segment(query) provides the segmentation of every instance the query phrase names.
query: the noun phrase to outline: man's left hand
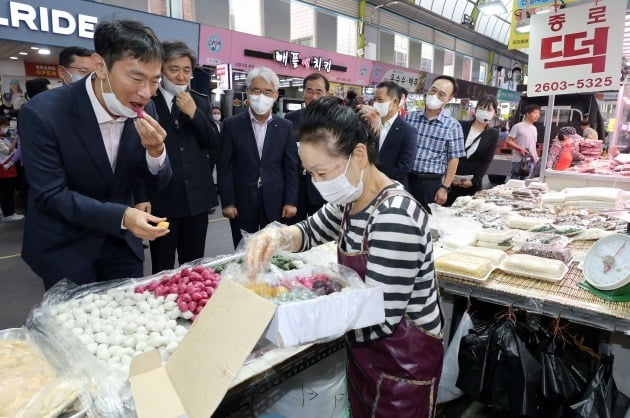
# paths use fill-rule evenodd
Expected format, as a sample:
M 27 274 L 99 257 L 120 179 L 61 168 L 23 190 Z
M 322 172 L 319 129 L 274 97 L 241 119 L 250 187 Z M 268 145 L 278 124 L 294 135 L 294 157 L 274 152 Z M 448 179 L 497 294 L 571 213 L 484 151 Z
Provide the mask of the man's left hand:
M 442 187 L 440 187 L 436 193 L 434 198 L 434 202 L 440 205 L 442 205 L 446 202 L 448 195 L 447 191 Z
M 196 104 L 189 92 L 184 91 L 180 93 L 176 96 L 176 100 L 175 103 L 180 110 L 182 112 L 187 115 L 191 119 L 193 119 L 197 108 Z
M 155 119 L 145 112 L 143 117 L 134 119 L 134 125 L 140 137 L 142 145 L 147 151 L 151 157 L 158 158 L 164 150 L 164 142 L 166 138 L 166 132 Z
M 297 206 L 287 204 L 283 206 L 282 215 L 282 217 L 287 219 L 291 218 L 295 216 L 297 212 Z

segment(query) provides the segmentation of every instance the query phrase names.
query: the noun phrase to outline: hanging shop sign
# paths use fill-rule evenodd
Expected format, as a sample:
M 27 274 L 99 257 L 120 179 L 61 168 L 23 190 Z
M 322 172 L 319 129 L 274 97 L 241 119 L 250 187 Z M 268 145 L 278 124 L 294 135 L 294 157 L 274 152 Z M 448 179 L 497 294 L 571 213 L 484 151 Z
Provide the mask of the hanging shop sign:
M 427 76 L 428 73 L 421 71 L 414 71 L 409 68 L 392 65 L 379 62 L 374 62 L 372 65 L 372 71 L 370 84 L 374 86 L 383 81 L 391 81 L 395 82 L 412 93 L 422 93 Z
M 231 64 L 218 64 L 216 67 L 216 76 L 219 78 L 218 87 L 221 90 L 232 90 L 232 71 Z
M 308 69 L 312 69 L 318 72 L 324 71 L 330 73 L 332 69 L 332 59 L 324 59 L 320 56 L 306 57 L 301 57 L 299 51 L 279 50 L 275 50 L 273 53 L 273 61 L 283 64 L 284 67 L 289 67 L 295 69 L 302 67 Z M 341 70 L 347 70 L 344 66 L 343 69 Z
M 537 13 L 548 13 L 555 9 L 560 0 L 513 0 L 513 11 L 511 17 L 510 34 L 508 44 L 508 49 L 519 49 L 528 48 L 529 44 L 531 24 L 531 17 Z M 571 3 L 577 0 L 563 0 L 564 5 Z
M 529 60 L 529 76 L 527 93 L 529 97 L 543 95 L 594 92 L 616 88 L 620 75 L 625 18 L 626 2 L 615 0 L 601 0 L 587 3 L 583 5 L 561 9 L 554 13 L 533 16 Z
M 99 21 L 117 19 L 127 19 L 140 21 L 153 29 L 160 40 L 179 39 L 185 42 L 196 51 L 199 41 L 199 24 L 108 5 L 96 1 L 74 0 L 68 0 L 53 2 L 49 0 L 31 0 L 20 2 L 16 1 L 0 0 L 0 31 L 2 39 L 29 43 L 39 45 L 47 45 L 63 47 L 70 46 L 81 46 L 92 49 L 94 32 Z
M 259 66 L 267 66 L 279 75 L 303 78 L 314 72 L 321 72 L 332 82 L 351 84 L 364 86 L 368 86 L 371 62 L 351 56 L 262 37 L 210 26 L 202 25 L 200 29 L 199 48 L 199 63 L 203 65 L 210 65 L 214 66 L 225 63 L 231 63 L 234 70 L 248 71 Z
M 29 62 L 24 62 L 25 74 L 28 77 L 59 78 L 57 71 L 57 65 L 51 64 L 44 64 Z

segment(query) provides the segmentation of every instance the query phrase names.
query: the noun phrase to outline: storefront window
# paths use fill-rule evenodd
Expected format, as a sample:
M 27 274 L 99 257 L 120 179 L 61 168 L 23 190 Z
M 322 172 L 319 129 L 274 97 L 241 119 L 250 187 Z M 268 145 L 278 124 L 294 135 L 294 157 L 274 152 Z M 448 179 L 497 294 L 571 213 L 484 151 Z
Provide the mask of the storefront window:
M 237 31 L 259 36 L 263 35 L 262 30 L 261 7 L 260 0 L 229 0 L 230 10 L 230 29 Z
M 336 51 L 339 53 L 355 56 L 357 48 L 357 20 L 352 19 L 341 16 L 337 16 L 337 47 Z
M 394 50 L 395 54 L 394 59 L 394 65 L 406 67 L 408 66 L 409 40 L 407 37 L 397 34 L 395 34 Z
M 483 62 L 481 62 L 479 68 L 479 77 L 478 81 L 481 83 L 485 84 L 486 83 L 487 69 L 487 63 Z
M 167 0 L 167 15 L 173 18 L 182 19 L 183 19 L 183 9 L 182 0 Z
M 444 51 L 444 65 L 443 74 L 445 75 L 454 76 L 455 68 L 455 55 L 453 51 L 445 50 Z
M 422 43 L 421 52 L 421 63 L 420 70 L 427 72 L 433 72 L 433 65 L 434 49 L 432 44 Z
M 291 38 L 289 42 L 312 47 L 315 47 L 315 9 L 305 5 L 296 1 L 292 1 L 290 5 L 290 11 L 291 15 L 290 20 L 290 26 Z
M 472 81 L 473 59 L 470 57 L 465 56 L 464 55 L 463 60 L 462 79 L 468 81 Z

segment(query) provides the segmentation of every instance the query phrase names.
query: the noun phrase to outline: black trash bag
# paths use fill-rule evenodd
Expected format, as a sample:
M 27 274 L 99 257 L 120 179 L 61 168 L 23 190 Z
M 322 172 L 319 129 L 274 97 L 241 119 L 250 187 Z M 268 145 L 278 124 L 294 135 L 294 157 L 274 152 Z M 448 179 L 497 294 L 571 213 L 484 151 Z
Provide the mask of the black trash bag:
M 592 378 L 577 402 L 569 406 L 574 412 L 574 417 L 585 418 L 624 418 L 630 407 L 630 399 L 622 393 L 618 391 L 612 375 L 614 355 L 605 355 L 601 360 Z
M 496 410 L 519 416 L 538 416 L 538 403 L 541 368 L 540 364 L 527 348 L 521 337 L 517 335 L 515 322 L 508 318 L 499 321 L 494 327 L 489 338 L 483 368 L 481 402 L 491 406 Z
M 547 340 L 542 342 L 539 348 L 538 357 L 541 364 L 541 405 L 540 416 L 562 418 L 571 416 L 570 404 L 576 400 L 582 392 L 591 376 L 580 370 L 580 365 L 571 363 L 577 356 L 571 352 L 577 350 L 573 344 L 561 344 L 557 338 L 550 336 Z
M 472 329 L 467 335 L 463 337 L 460 343 L 460 348 L 458 356 L 459 372 L 456 384 L 462 391 L 472 399 L 476 401 L 480 401 L 481 385 L 481 380 L 482 376 L 484 359 L 490 334 L 493 324 L 492 322 L 481 322 Z

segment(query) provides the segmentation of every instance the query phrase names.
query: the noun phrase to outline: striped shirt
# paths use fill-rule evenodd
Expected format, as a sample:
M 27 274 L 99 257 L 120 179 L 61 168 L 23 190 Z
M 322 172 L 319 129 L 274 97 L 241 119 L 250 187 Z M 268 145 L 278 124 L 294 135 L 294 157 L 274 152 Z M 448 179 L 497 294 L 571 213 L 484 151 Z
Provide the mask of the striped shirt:
M 442 326 L 433 262 L 432 245 L 428 223 L 428 215 L 416 202 L 407 196 L 396 195 L 389 198 L 376 208 L 369 226 L 366 223 L 377 201 L 378 197 L 363 210 L 355 214 L 347 215 L 341 246 L 344 252 L 356 252 L 361 251 L 364 230 L 368 226 L 368 259 L 365 280 L 366 284 L 384 286 L 385 323 L 353 331 L 349 336 L 357 341 L 365 341 L 374 340 L 391 334 L 406 311 L 409 318 L 418 326 L 428 332 L 436 335 L 441 332 Z M 337 240 L 341 225 L 343 206 L 327 203 L 317 213 L 296 225 L 301 229 L 303 240 L 302 251 L 319 244 L 333 240 Z M 398 182 L 393 188 L 404 189 Z
M 465 157 L 463 132 L 461 126 L 457 120 L 447 115 L 443 111 L 435 118 L 430 120 L 426 118 L 424 110 L 407 113 L 405 120 L 413 126 L 417 128 L 418 134 L 416 159 L 413 164 L 412 171 L 419 173 L 445 174 L 449 159 Z

